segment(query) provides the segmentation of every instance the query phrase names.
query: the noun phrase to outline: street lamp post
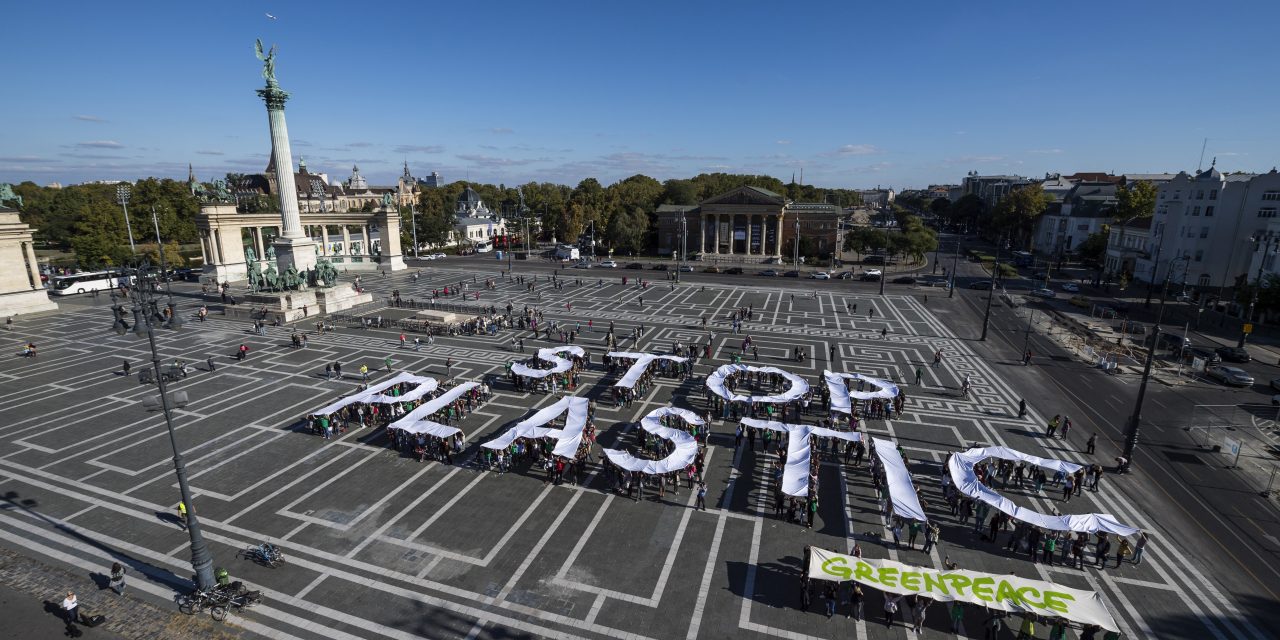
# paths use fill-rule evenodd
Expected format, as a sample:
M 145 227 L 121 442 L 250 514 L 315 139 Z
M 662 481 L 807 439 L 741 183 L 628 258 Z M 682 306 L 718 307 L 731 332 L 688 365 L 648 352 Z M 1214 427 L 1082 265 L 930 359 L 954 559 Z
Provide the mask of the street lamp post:
M 187 509 L 187 529 L 191 544 L 191 558 L 197 588 L 203 591 L 213 588 L 215 584 L 212 556 L 204 540 L 186 474 L 185 466 L 174 428 L 172 409 L 155 337 L 156 325 L 173 330 L 179 330 L 183 324 L 171 295 L 166 294 L 168 315 L 162 312 L 154 287 L 155 271 L 145 265 L 125 272 L 133 276 L 134 285 L 129 294 L 134 322 L 133 333 L 138 337 L 146 337 L 150 348 L 153 373 L 157 381 L 162 409 L 173 453 L 173 461 L 182 500 Z M 114 332 L 123 336 L 129 329 L 124 307 L 120 303 L 118 297 L 113 293 Z
M 687 226 L 687 219 L 682 212 L 681 219 L 681 245 L 678 254 L 676 276 L 675 281 L 680 283 L 680 275 L 682 266 L 685 259 L 685 255 Z
M 130 198 L 130 188 L 127 183 L 123 183 L 117 186 L 117 202 L 122 206 L 130 245 L 132 253 L 136 255 L 136 249 L 127 208 L 127 204 Z
M 950 280 L 948 290 L 948 298 L 954 297 L 956 270 L 958 266 L 958 260 L 961 250 L 961 243 L 959 238 L 957 237 L 955 254 L 953 256 L 953 263 L 950 276 Z
M 1167 296 L 1167 291 L 1172 271 L 1172 264 L 1178 260 L 1189 260 L 1189 256 L 1180 256 L 1170 260 L 1167 269 L 1156 320 L 1152 330 L 1149 349 L 1135 403 L 1134 410 L 1129 423 L 1122 452 L 1122 456 L 1131 464 L 1139 439 L 1141 413 L 1145 398 L 1145 393 L 1153 363 L 1155 353 L 1159 345 L 1160 326 Z
M 800 222 L 799 217 L 797 214 L 794 224 L 794 228 L 795 232 L 794 236 L 793 263 L 793 267 L 798 273 L 799 265 L 799 250 L 798 245 L 800 237 Z
M 416 224 L 416 209 L 412 202 L 410 206 L 411 216 L 411 223 L 412 237 L 414 245 L 414 257 L 415 259 L 419 258 L 419 247 Z
M 1280 244 L 1280 237 L 1274 236 L 1269 233 L 1250 238 L 1255 244 L 1254 252 L 1259 248 L 1263 248 L 1263 257 L 1260 262 L 1247 313 L 1244 320 L 1245 325 L 1251 323 L 1262 285 L 1263 272 L 1270 252 Z M 1237 347 L 1244 347 L 1248 335 L 1242 326 L 1241 334 L 1238 341 Z
M 993 264 L 992 278 L 988 299 L 985 310 L 981 335 L 980 340 L 985 341 L 988 335 L 989 323 L 993 301 L 996 289 L 996 278 L 1000 271 L 1000 263 L 999 258 L 1000 250 L 1004 240 L 1002 239 L 996 246 L 995 260 Z

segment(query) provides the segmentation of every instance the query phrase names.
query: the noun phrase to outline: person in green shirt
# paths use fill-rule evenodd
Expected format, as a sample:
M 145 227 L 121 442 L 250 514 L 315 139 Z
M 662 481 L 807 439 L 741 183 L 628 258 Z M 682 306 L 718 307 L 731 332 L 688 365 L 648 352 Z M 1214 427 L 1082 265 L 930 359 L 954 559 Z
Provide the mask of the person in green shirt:
M 1024 614 L 1018 637 L 1018 640 L 1034 640 L 1035 636 L 1035 624 L 1036 616 L 1031 614 Z

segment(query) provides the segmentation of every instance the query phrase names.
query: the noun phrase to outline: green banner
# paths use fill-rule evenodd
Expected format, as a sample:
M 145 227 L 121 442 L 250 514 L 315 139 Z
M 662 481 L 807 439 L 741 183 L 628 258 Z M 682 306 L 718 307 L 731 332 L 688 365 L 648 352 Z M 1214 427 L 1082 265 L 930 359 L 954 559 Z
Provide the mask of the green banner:
M 962 570 L 944 571 L 886 560 L 865 559 L 812 547 L 808 575 L 813 579 L 856 582 L 892 594 L 917 594 L 942 602 L 958 601 L 1010 612 L 1029 613 L 1051 617 L 1061 617 L 1083 624 L 1096 624 L 1107 630 L 1120 631 L 1098 593 L 1074 589 L 1048 582 L 1023 578 L 1013 575 Z

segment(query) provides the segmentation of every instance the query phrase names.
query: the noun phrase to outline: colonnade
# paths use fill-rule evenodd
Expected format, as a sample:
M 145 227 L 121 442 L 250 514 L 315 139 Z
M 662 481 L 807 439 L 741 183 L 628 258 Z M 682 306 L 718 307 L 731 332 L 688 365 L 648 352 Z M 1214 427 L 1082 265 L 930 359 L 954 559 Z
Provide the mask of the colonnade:
M 317 241 L 321 256 L 329 258 L 331 262 L 340 263 L 349 259 L 353 262 L 362 262 L 374 255 L 371 244 L 369 225 L 303 225 L 303 230 L 307 236 Z M 224 264 L 228 262 L 224 242 L 233 241 L 216 232 L 204 232 L 199 236 L 204 264 Z M 251 226 L 238 228 L 248 232 L 249 240 L 255 256 L 259 262 L 265 262 L 267 258 L 266 250 L 270 240 L 278 235 L 279 226 L 260 227 Z M 355 237 L 359 250 L 353 254 L 351 227 L 358 226 L 359 232 Z M 342 235 L 330 237 L 329 226 L 340 227 Z M 336 242 L 340 237 L 341 247 L 332 246 L 330 242 Z M 319 226 L 319 238 L 315 235 Z M 244 242 L 243 235 L 238 241 Z
M 704 254 L 721 255 L 771 256 L 776 257 L 781 255 L 781 241 L 783 233 L 783 214 L 726 214 L 702 212 L 700 216 L 700 228 L 699 245 Z M 744 231 L 744 240 L 735 240 L 735 231 Z M 768 235 L 771 230 L 774 234 L 772 242 L 768 242 Z M 722 233 L 722 228 L 727 228 L 727 234 Z M 741 242 L 741 250 L 737 250 Z

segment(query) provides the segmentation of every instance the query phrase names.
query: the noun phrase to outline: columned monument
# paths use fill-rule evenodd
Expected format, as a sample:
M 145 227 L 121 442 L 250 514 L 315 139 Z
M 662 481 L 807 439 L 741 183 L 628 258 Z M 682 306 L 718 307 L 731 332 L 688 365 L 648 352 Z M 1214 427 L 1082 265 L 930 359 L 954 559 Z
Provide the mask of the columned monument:
M 57 310 L 57 304 L 51 301 L 47 292 L 41 282 L 37 260 L 34 251 L 31 227 L 21 222 L 19 211 L 0 205 L 0 318 L 22 314 Z
M 279 87 L 274 72 L 275 45 L 264 55 L 262 43 L 259 39 L 255 44 L 257 57 L 263 61 L 263 75 L 267 85 L 256 93 L 264 100 L 268 113 L 274 166 L 283 169 L 277 173 L 279 202 L 282 223 L 279 236 L 273 241 L 278 268 L 282 272 L 292 267 L 299 272 L 305 272 L 316 267 L 316 246 L 311 237 L 303 232 L 293 172 L 289 169 L 293 166 L 284 109 L 289 94 Z

